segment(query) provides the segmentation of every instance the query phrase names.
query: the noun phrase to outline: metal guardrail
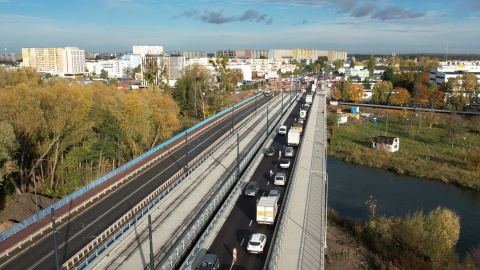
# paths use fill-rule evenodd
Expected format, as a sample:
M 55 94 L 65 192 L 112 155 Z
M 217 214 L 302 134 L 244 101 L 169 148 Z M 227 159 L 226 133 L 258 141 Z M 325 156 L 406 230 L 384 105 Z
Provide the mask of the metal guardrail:
M 314 178 L 313 181 L 317 181 L 323 185 L 323 193 L 328 195 L 328 176 L 326 172 L 326 148 L 324 139 L 326 138 L 326 119 L 323 119 L 323 124 L 322 126 L 320 117 L 325 117 L 326 114 L 320 112 L 326 108 L 325 99 L 323 99 L 322 107 L 317 109 L 317 116 L 315 124 L 314 142 L 313 149 L 305 149 L 305 151 L 312 151 L 313 153 L 311 162 L 310 179 Z M 263 269 L 273 270 L 277 269 L 280 257 L 282 247 L 283 237 L 284 236 L 288 219 L 288 210 L 289 210 L 292 198 L 293 188 L 289 188 L 283 205 L 281 211 L 281 216 L 278 223 L 278 227 L 273 236 L 274 241 L 269 250 L 269 255 L 268 262 Z M 324 241 L 324 245 L 320 251 L 320 269 L 324 269 L 324 255 L 326 244 L 327 225 L 326 206 L 328 198 L 327 195 L 321 203 L 320 207 L 322 210 L 322 217 L 320 226 L 322 227 L 321 237 L 320 241 Z M 291 186 L 295 185 L 299 159 L 297 159 L 291 175 Z M 297 153 L 302 153 L 304 143 L 301 143 Z M 308 122 L 312 120 L 308 117 L 306 128 L 308 128 Z
M 71 269 L 76 267 L 79 269 L 84 269 L 125 233 L 139 220 L 144 216 L 171 191 L 187 178 L 195 169 L 208 159 L 239 131 L 237 130 L 244 126 L 246 122 L 252 119 L 244 118 L 235 128 L 233 133 L 224 135 L 219 139 L 220 143 L 213 145 L 205 150 L 193 160 L 189 162 L 188 166 L 189 170 L 185 175 L 182 169 L 178 172 L 134 207 L 130 211 L 120 218 L 110 226 L 102 233 L 94 239 L 86 246 L 63 264 L 63 269 Z
M 293 188 L 297 179 L 296 177 L 298 166 L 300 159 L 296 158 L 290 178 L 290 185 L 288 190 L 285 196 L 284 202 L 281 207 L 279 216 L 277 220 L 277 224 L 276 229 L 273 236 L 273 240 L 268 253 L 269 258 L 267 259 L 268 263 L 265 264 L 264 269 L 272 270 L 276 269 L 277 264 L 279 259 L 281 250 L 283 237 L 285 233 L 286 226 L 288 219 L 288 211 L 290 207 L 293 192 Z M 303 152 L 303 147 L 304 143 L 302 142 L 299 146 L 297 151 L 298 155 Z M 309 118 L 307 118 L 305 125 L 307 129 Z M 306 135 L 306 129 L 304 133 Z
M 179 261 L 192 245 L 194 240 L 200 236 L 201 241 L 204 241 L 205 239 L 211 231 L 214 225 L 219 219 L 229 201 L 233 200 L 235 191 L 241 187 L 244 176 L 252 168 L 245 169 L 246 165 L 254 163 L 251 160 L 253 156 L 264 155 L 258 151 L 264 143 L 265 139 L 259 139 L 264 135 L 259 133 L 260 138 L 254 140 L 254 143 L 250 143 L 245 149 L 249 149 L 244 155 L 239 165 L 239 171 L 245 171 L 239 179 L 237 179 L 238 170 L 234 170 L 227 178 L 224 185 L 219 188 L 218 193 L 215 197 L 211 199 L 209 204 L 205 208 L 202 214 L 198 215 L 192 223 L 190 229 L 177 243 L 175 248 L 170 252 L 168 257 L 162 261 L 161 265 L 155 268 L 163 270 L 172 269 L 181 262 Z M 269 124 L 269 129 L 266 133 L 271 134 L 277 127 L 284 108 L 281 108 L 279 112 L 273 120 L 272 118 L 273 124 Z M 186 258 L 186 264 L 189 265 L 194 260 L 200 246 L 199 241 L 196 244 Z M 224 199 L 227 191 L 235 184 L 235 186 L 228 196 L 224 203 Z M 215 212 L 214 211 L 222 201 L 223 203 L 219 211 Z M 215 217 L 210 222 L 208 226 L 207 223 L 214 213 Z M 200 230 L 206 226 L 208 228 L 204 230 Z M 281 102 L 281 99 L 276 102 Z
M 95 187 L 101 184 L 122 172 L 169 145 L 173 142 L 181 138 L 190 132 L 208 123 L 218 119 L 220 117 L 236 108 L 245 104 L 256 98 L 260 97 L 262 95 L 258 94 L 234 105 L 215 115 L 197 124 L 185 131 L 171 138 L 134 159 L 112 171 L 97 179 L 62 199 L 43 209 L 29 217 L 16 224 L 10 228 L 0 233 L 0 242 L 4 241 L 15 234 L 51 214 L 51 209 L 56 210 L 76 199 Z M 6 252 L 7 256 L 9 250 L 2 252 L 1 256 Z M 137 175 L 138 169 L 132 174 Z M 61 217 L 56 219 L 61 221 Z M 119 181 L 123 182 L 124 178 Z M 126 179 L 129 179 L 130 174 Z M 88 201 L 91 202 L 92 198 Z M 116 182 L 115 186 L 118 186 Z
M 201 214 L 195 222 L 197 226 L 193 228 L 201 228 L 205 226 L 211 215 L 215 214 L 211 221 L 199 237 L 201 232 L 197 230 L 192 236 L 187 234 L 189 241 L 184 241 L 180 243 L 171 259 L 165 262 L 165 264 L 160 266 L 159 269 L 164 270 L 170 269 L 177 264 L 181 253 L 185 251 L 186 247 L 191 246 L 192 240 L 199 236 L 197 241 L 181 266 L 180 269 L 185 270 L 189 268 L 196 258 L 196 254 L 200 251 L 206 240 L 216 225 L 221 219 L 221 217 L 227 209 L 230 202 L 238 198 L 237 190 L 241 189 L 243 184 L 247 177 L 250 171 L 256 169 L 257 164 L 256 163 L 257 160 L 263 158 L 263 152 L 258 150 L 265 148 L 268 141 L 264 139 L 255 140 L 255 142 L 242 160 L 241 166 L 242 170 L 248 164 L 241 177 L 236 181 L 236 169 L 227 180 L 228 190 L 234 183 L 235 186 L 228 195 L 220 208 L 216 213 L 210 212 Z M 282 108 L 276 118 L 272 119 L 274 122 L 267 133 L 271 136 L 272 132 L 276 130 L 280 125 L 279 123 L 283 123 L 288 115 L 283 116 L 284 108 Z M 209 209 L 215 209 L 222 200 L 218 198 L 224 198 L 226 194 L 225 190 L 221 190 L 218 195 L 213 198 L 211 204 L 217 204 L 209 207 Z M 290 105 L 292 105 L 298 97 L 297 95 L 296 97 L 292 99 Z M 197 222 L 203 222 L 202 226 L 198 226 Z

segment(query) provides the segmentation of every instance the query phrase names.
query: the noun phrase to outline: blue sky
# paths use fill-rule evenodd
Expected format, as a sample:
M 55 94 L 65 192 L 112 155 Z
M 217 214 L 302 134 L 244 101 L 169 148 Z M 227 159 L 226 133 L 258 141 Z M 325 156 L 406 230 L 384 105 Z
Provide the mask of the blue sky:
M 0 0 L 0 47 L 7 47 L 8 52 L 20 52 L 22 47 L 54 47 L 75 46 L 90 52 L 130 52 L 133 45 L 161 45 L 166 50 L 203 51 L 212 52 L 225 49 L 279 49 L 306 48 L 323 50 L 342 49 L 352 53 L 378 54 L 439 53 L 453 53 L 480 53 L 480 0 L 276 0 L 252 0 L 236 1 L 186 0 L 180 1 L 154 0 Z

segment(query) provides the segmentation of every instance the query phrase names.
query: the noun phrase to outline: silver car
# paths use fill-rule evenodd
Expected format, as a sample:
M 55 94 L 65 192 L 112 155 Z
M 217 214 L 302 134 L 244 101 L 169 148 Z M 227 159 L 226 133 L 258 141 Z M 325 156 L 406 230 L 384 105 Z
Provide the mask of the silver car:
M 293 147 L 286 147 L 285 150 L 285 157 L 292 157 L 294 156 L 294 152 Z
M 257 182 L 252 181 L 250 182 L 249 182 L 245 188 L 244 193 L 247 196 L 255 196 L 258 190 L 259 190 L 259 186 Z
M 286 177 L 287 177 L 285 173 L 279 173 L 281 172 L 277 173 L 276 174 L 274 180 L 274 185 L 285 185 L 286 183 Z

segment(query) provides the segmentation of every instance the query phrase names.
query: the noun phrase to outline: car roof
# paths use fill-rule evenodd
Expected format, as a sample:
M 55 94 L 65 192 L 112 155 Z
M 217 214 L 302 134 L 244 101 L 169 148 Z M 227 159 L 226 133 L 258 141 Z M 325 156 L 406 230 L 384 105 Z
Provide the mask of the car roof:
M 212 263 L 217 259 L 217 255 L 213 254 L 205 254 L 202 259 L 201 261 L 204 262 L 208 262 Z
M 250 239 L 252 241 L 259 241 L 262 239 L 259 239 L 266 236 L 260 233 L 255 233 L 253 234 L 252 235 Z

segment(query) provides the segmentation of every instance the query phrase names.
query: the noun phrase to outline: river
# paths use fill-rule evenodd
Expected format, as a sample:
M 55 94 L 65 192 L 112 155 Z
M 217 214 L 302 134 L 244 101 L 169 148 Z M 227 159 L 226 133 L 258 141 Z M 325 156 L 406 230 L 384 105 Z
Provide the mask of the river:
M 406 213 L 421 210 L 426 214 L 440 205 L 454 211 L 460 216 L 461 227 L 459 240 L 456 247 L 457 251 L 462 258 L 474 247 L 480 244 L 480 192 L 459 187 L 452 184 L 445 184 L 439 181 L 430 180 L 395 174 L 384 170 L 354 165 L 329 157 L 327 161 L 327 170 L 329 182 L 328 207 L 332 208 L 344 216 L 348 216 L 365 221 L 368 217 L 368 209 L 366 202 L 371 196 L 377 200 L 377 215 L 404 217 Z

